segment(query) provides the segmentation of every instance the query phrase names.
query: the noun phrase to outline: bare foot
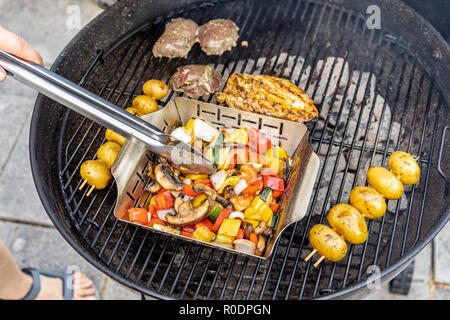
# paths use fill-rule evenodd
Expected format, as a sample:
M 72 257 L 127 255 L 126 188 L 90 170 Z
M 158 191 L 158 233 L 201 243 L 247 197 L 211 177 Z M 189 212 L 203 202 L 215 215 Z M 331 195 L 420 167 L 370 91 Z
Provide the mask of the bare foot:
M 36 300 L 63 300 L 63 284 L 61 278 L 46 277 L 48 276 L 40 275 L 41 283 L 41 289 L 39 293 L 36 298 Z M 92 281 L 84 274 L 79 272 L 75 272 L 73 276 L 73 283 L 74 283 L 72 300 L 94 300 L 96 299 L 95 295 L 96 291 Z

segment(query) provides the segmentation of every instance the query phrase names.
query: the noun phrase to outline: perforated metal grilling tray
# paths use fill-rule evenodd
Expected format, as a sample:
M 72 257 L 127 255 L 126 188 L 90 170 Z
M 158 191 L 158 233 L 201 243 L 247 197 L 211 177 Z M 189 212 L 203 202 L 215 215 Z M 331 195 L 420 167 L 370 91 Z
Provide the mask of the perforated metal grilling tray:
M 235 128 L 246 127 L 253 127 L 270 136 L 273 145 L 279 145 L 286 149 L 287 153 L 293 159 L 293 165 L 286 189 L 281 198 L 281 209 L 275 230 L 275 234 L 270 239 L 262 256 L 249 255 L 255 257 L 265 259 L 271 255 L 274 244 L 284 229 L 305 216 L 313 189 L 320 163 L 319 159 L 308 144 L 308 130 L 304 124 L 275 118 L 184 98 L 176 98 L 175 102 L 171 101 L 162 109 L 154 113 L 141 117 L 169 134 L 175 127 L 184 126 L 192 118 L 199 118 L 219 127 Z M 241 252 L 218 245 L 158 230 L 136 223 L 129 221 L 127 210 L 140 204 L 145 206 L 149 201 L 149 196 L 144 191 L 149 179 L 146 176 L 147 165 L 152 158 L 144 144 L 134 139 L 128 139 L 122 148 L 112 168 L 112 173 L 116 182 L 118 191 L 114 215 L 120 220 L 146 228 L 153 231 L 163 233 L 186 240 L 244 255 L 248 255 Z

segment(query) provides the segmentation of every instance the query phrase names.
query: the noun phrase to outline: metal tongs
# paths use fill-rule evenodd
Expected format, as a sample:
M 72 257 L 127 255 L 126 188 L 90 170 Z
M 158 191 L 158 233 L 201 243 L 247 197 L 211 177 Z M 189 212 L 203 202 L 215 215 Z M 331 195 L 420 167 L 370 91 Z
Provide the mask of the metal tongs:
M 171 162 L 183 173 L 212 174 L 215 170 L 214 164 L 189 145 L 171 137 L 167 134 L 151 124 L 127 112 L 121 108 L 79 86 L 41 66 L 31 63 L 0 50 L 0 67 L 4 68 L 9 76 L 32 88 L 95 122 L 112 130 L 127 138 L 134 138 L 148 146 L 149 150 L 165 158 Z

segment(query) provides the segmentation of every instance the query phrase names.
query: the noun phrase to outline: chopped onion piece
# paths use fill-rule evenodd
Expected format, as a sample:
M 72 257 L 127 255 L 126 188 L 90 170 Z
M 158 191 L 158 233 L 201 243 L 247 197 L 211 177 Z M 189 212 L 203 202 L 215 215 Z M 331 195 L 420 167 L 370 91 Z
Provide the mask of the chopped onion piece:
M 171 133 L 171 137 L 172 137 L 181 141 L 189 145 L 190 145 L 191 141 L 191 137 L 186 131 L 183 127 L 180 127 L 176 129 Z
M 216 191 L 217 191 L 226 179 L 227 178 L 227 174 L 225 170 L 220 170 L 212 175 L 210 179 Z
M 185 195 L 183 197 L 183 201 L 186 202 L 186 201 L 190 201 L 195 198 Z
M 190 179 L 184 179 L 182 182 L 185 184 L 191 185 L 192 184 L 192 180 Z
M 167 222 L 166 215 L 168 214 L 175 215 L 176 213 L 173 207 L 168 209 L 160 210 L 157 211 L 158 218 L 166 222 Z
M 199 119 L 195 119 L 194 122 L 194 136 L 195 136 L 207 142 L 209 142 L 216 136 L 217 132 L 218 131 L 207 123 Z
M 243 220 L 245 217 L 243 213 L 239 211 L 234 211 L 230 213 L 228 217 L 230 219 L 239 219 Z
M 243 190 L 245 190 L 248 186 L 247 182 L 243 179 L 241 179 L 234 187 L 234 193 L 235 191 L 236 195 L 240 195 L 241 194 Z

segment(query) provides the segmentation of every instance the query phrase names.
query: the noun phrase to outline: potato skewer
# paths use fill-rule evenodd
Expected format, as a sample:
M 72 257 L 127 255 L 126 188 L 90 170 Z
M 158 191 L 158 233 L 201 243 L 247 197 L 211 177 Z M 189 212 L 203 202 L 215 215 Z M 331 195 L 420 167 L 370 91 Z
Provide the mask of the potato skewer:
M 88 198 L 95 189 L 102 189 L 107 186 L 111 178 L 111 174 L 110 170 L 122 146 L 125 142 L 126 138 L 111 130 L 107 129 L 105 133 L 106 142 L 97 150 L 97 156 L 98 160 L 89 160 L 84 162 L 80 169 L 80 174 L 83 179 L 83 181 L 79 188 L 81 190 L 88 184 L 91 186 L 86 195 Z M 137 96 L 133 101 L 132 106 L 125 109 L 128 112 L 138 117 L 158 110 L 158 106 L 156 100 L 163 98 L 167 93 L 167 86 L 162 82 L 158 80 L 149 80 L 144 84 L 143 89 L 144 95 Z
M 414 184 L 418 182 L 420 178 L 420 169 L 415 159 L 410 154 L 400 151 L 393 152 L 388 160 L 388 164 L 390 171 L 382 167 L 371 167 L 367 174 L 367 180 L 374 188 L 363 186 L 357 186 L 353 188 L 350 194 L 349 204 L 336 204 L 328 213 L 328 222 L 332 229 L 324 225 L 316 225 L 311 228 L 310 233 L 310 241 L 313 251 L 303 260 L 307 262 L 317 253 L 321 256 L 314 264 L 315 268 L 325 259 L 335 262 L 341 260 L 346 254 L 346 246 L 343 254 L 343 247 L 344 239 L 350 243 L 355 244 L 360 244 L 366 241 L 368 236 L 366 223 L 364 217 L 368 219 L 375 219 L 383 216 L 386 211 L 386 203 L 384 198 L 393 200 L 398 199 L 403 195 L 404 189 L 403 184 Z

